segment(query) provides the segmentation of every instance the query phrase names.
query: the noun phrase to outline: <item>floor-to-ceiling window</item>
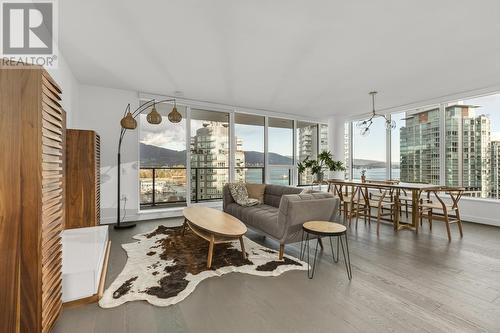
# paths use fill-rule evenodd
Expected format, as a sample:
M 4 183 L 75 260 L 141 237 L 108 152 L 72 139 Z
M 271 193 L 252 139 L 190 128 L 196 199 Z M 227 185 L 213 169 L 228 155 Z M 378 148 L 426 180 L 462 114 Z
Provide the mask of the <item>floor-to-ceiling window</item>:
M 177 104 L 177 108 L 183 117 L 180 123 L 169 122 L 167 115 L 171 112 L 173 105 L 166 103 L 156 106 L 163 118 L 161 124 L 153 125 L 146 121 L 148 111 L 139 116 L 140 164 L 139 176 L 140 186 L 140 209 L 161 208 L 182 205 L 187 203 L 221 199 L 223 186 L 231 180 L 252 183 L 264 183 L 287 185 L 310 184 L 314 177 L 308 172 L 304 175 L 297 175 L 295 162 L 304 159 L 306 155 L 314 159 L 321 150 L 328 150 L 328 126 L 323 124 L 230 111 L 225 112 Z
M 235 160 L 235 181 L 241 181 L 249 183 L 263 183 L 265 175 L 265 162 L 264 141 L 265 117 L 251 114 L 235 113 L 235 141 L 236 139 Z
M 373 123 L 370 128 L 369 134 L 365 135 L 362 135 L 360 130 L 355 126 L 353 126 L 352 140 L 353 140 L 352 149 L 352 178 L 356 179 L 360 179 L 362 172 L 365 170 L 366 178 L 370 180 L 383 180 L 387 179 L 386 144 L 386 129 L 384 117 L 378 117 L 373 119 Z
M 191 175 L 191 201 L 196 202 L 206 200 L 221 199 L 223 187 L 229 180 L 229 156 L 230 152 L 229 127 L 229 113 L 198 109 L 191 109 L 191 131 L 190 135 Z
M 373 125 L 368 136 L 360 136 L 355 121 L 347 124 L 347 128 L 352 128 L 352 135 L 346 131 L 346 137 L 350 140 L 346 145 L 346 156 L 353 156 L 353 178 L 359 178 L 360 170 L 366 169 L 367 179 L 383 179 L 385 165 L 391 164 L 390 177 L 405 182 L 414 182 L 465 188 L 464 197 L 500 199 L 500 93 L 473 98 L 458 100 L 418 109 L 409 110 L 392 114 L 390 118 L 396 122 L 395 129 L 384 131 L 382 117 Z M 382 163 L 387 143 L 390 143 L 391 151 L 387 161 Z M 390 132 L 390 136 L 385 140 L 383 132 Z M 374 164 L 378 167 L 367 167 Z
M 186 108 L 179 105 L 177 107 L 178 112 L 183 116 L 183 120 L 179 123 L 172 123 L 167 120 L 166 115 L 172 110 L 172 105 L 168 104 L 158 104 L 156 107 L 158 111 L 163 117 L 163 121 L 156 125 L 148 123 L 146 119 L 147 114 L 141 114 L 139 118 L 140 163 L 139 180 L 140 204 L 142 208 L 148 208 L 185 203 L 187 195 L 186 162 Z
M 277 118 L 268 118 L 268 147 L 269 183 L 273 184 L 290 185 L 292 182 L 292 171 L 294 167 L 293 162 L 293 120 Z

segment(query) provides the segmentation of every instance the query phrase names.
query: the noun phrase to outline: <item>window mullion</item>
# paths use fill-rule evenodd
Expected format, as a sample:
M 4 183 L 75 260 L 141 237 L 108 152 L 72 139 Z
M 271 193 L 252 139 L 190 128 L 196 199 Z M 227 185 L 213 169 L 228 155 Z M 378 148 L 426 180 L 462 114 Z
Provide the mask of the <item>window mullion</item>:
M 445 108 L 445 104 L 440 104 L 439 109 L 439 150 L 440 154 L 439 155 L 439 185 L 445 186 L 446 182 L 446 149 L 445 145 L 446 141 L 445 137 L 446 131 Z
M 192 197 L 191 188 L 191 148 L 190 150 L 191 144 L 191 109 L 188 105 L 186 108 L 186 187 L 187 185 L 186 192 L 186 202 L 188 206 L 191 204 L 191 195 Z

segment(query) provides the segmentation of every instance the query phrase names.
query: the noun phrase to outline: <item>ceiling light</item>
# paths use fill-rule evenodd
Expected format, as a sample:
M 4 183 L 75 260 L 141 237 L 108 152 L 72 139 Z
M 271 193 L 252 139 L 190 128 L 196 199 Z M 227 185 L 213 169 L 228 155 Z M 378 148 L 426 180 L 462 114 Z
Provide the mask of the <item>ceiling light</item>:
M 356 125 L 358 129 L 359 129 L 362 136 L 366 136 L 370 134 L 370 128 L 373 123 L 373 119 L 379 117 L 383 117 L 385 121 L 385 127 L 387 130 L 391 130 L 396 128 L 396 123 L 393 119 L 392 121 L 390 117 L 383 114 L 377 114 L 375 110 L 375 95 L 378 93 L 375 91 L 373 91 L 368 94 L 372 96 L 372 112 L 370 118 L 360 121 L 358 121 Z

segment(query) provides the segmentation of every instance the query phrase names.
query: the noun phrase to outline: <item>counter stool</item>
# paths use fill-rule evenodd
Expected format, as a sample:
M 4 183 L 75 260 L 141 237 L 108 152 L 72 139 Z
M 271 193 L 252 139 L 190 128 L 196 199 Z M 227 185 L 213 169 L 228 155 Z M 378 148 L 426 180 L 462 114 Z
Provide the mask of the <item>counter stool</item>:
M 349 281 L 352 279 L 352 273 L 347 236 L 347 229 L 344 225 L 327 221 L 310 221 L 303 224 L 302 231 L 302 235 L 300 253 L 300 259 L 302 260 L 305 253 L 307 251 L 308 274 L 308 278 L 312 279 L 314 275 L 316 259 L 318 250 L 318 246 L 321 237 L 329 237 L 333 260 L 336 264 L 339 259 L 339 242 L 342 249 L 343 257 Z M 317 240 L 312 267 L 311 270 L 309 245 L 310 241 L 310 235 L 317 236 Z M 332 236 L 337 238 L 337 256 L 335 256 L 332 240 Z M 343 235 L 345 239 L 345 251 L 344 248 L 344 243 L 342 239 Z M 347 251 L 347 257 L 345 256 Z

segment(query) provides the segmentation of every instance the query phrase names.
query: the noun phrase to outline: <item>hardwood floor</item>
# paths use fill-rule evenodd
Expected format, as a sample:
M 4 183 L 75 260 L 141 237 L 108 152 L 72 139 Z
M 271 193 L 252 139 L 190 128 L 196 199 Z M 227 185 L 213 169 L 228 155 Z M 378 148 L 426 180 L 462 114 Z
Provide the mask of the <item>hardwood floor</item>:
M 460 239 L 456 225 L 452 227 L 452 242 L 448 242 L 444 223 L 434 223 L 432 234 L 426 222 L 419 235 L 406 229 L 395 233 L 389 225 L 382 225 L 379 238 L 376 234 L 376 222 L 369 226 L 360 221 L 357 229 L 348 229 L 353 275 L 352 282 L 348 281 L 342 259 L 334 265 L 327 241 L 313 280 L 308 280 L 304 271 L 291 271 L 273 278 L 234 273 L 203 281 L 190 296 L 178 304 L 164 308 L 152 306 L 144 302 L 130 302 L 113 309 L 100 309 L 97 303 L 64 310 L 53 332 L 142 332 L 386 332 L 500 332 L 500 228 L 468 223 L 464 223 L 464 238 Z M 113 281 L 125 264 L 126 256 L 119 244 L 132 242 L 131 235 L 151 230 L 158 224 L 179 225 L 184 221 L 180 218 L 139 223 L 135 229 L 117 231 L 110 229 L 112 244 L 106 287 Z M 248 237 L 269 247 L 278 248 L 278 244 L 250 231 Z M 299 245 L 286 247 L 285 252 L 298 257 Z

